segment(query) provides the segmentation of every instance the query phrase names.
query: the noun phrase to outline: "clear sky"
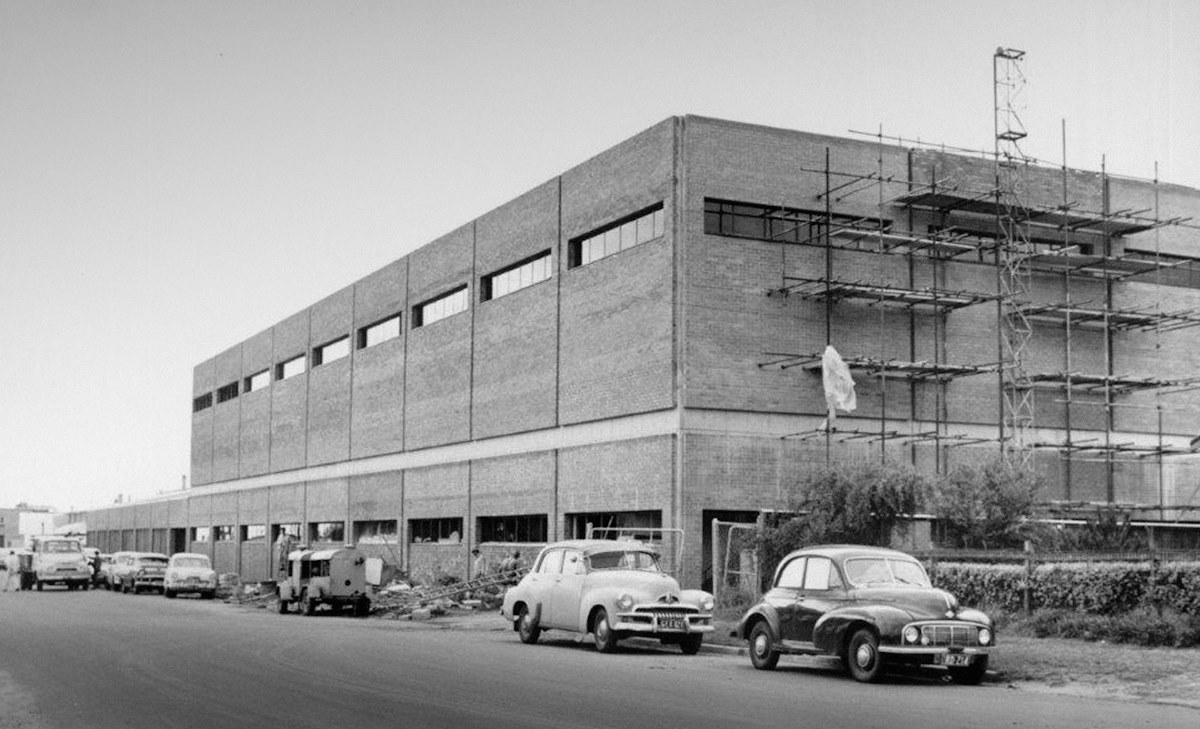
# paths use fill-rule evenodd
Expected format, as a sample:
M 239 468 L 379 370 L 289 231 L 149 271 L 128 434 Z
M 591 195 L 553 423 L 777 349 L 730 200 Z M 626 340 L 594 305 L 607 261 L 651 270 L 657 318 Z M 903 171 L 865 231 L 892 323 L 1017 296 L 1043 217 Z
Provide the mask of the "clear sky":
M 1025 50 L 1027 154 L 1056 163 L 1063 159 L 1063 119 L 1068 165 L 1148 178 L 1200 187 L 1200 2 L 1189 0 L 1006 2 L 803 1 L 405 2 L 205 0 L 0 0 L 0 508 L 24 501 L 65 509 L 104 505 L 122 494 L 140 498 L 179 488 L 189 466 L 192 367 L 667 116 L 690 113 L 837 135 L 859 130 L 983 150 L 993 147 L 992 54 L 999 45 Z

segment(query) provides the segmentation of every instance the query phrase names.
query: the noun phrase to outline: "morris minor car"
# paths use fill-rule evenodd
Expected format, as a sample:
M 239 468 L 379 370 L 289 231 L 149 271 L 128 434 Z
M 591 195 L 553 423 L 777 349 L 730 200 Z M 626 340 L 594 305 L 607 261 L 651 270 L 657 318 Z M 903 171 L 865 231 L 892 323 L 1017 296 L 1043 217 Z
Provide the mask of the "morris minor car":
M 951 593 L 934 588 L 921 564 L 911 556 L 895 550 L 860 546 L 834 545 L 805 548 L 788 554 L 777 568 L 771 589 L 743 617 L 732 635 L 748 642 L 750 659 L 755 669 L 773 670 L 782 654 L 830 655 L 838 657 L 854 679 L 865 682 L 879 681 L 888 665 L 907 664 L 942 666 L 958 683 L 979 684 L 984 677 L 995 638 L 992 620 L 981 611 L 961 607 Z
M 661 569 L 657 552 L 650 546 L 641 542 L 604 540 L 574 540 L 550 544 L 542 550 L 529 573 L 505 593 L 501 611 L 525 644 L 536 643 L 543 630 L 555 630 L 592 635 L 596 650 L 612 653 L 621 639 L 633 637 L 657 638 L 662 644 L 678 644 L 684 654 L 693 655 L 700 650 L 704 634 L 712 631 L 713 595 L 700 590 L 682 590 L 676 580 Z

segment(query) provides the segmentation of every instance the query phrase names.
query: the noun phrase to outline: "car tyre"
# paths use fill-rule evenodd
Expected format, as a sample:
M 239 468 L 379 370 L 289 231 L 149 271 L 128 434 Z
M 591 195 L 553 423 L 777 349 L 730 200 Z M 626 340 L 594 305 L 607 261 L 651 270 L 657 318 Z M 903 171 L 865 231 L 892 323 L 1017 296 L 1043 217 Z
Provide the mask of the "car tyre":
M 530 612 L 527 606 L 522 606 L 518 619 L 517 628 L 521 642 L 527 644 L 534 644 L 538 641 L 541 631 L 540 627 L 536 625 Z
M 365 596 L 361 596 L 353 602 L 353 617 L 368 617 L 370 610 L 370 600 Z
M 173 590 L 164 588 L 163 593 L 164 597 L 171 599 L 175 598 L 178 594 Z
M 211 590 L 203 591 L 200 594 L 201 599 L 210 600 L 214 599 L 215 595 L 215 591 Z
M 129 590 L 129 588 L 128 584 L 123 581 L 122 580 L 121 586 L 121 590 L 122 594 L 128 594 Z
M 978 685 L 983 681 L 988 665 L 988 655 L 977 656 L 970 666 L 960 668 L 956 667 L 948 669 L 951 677 L 957 683 L 967 685 Z
M 39 591 L 43 591 L 43 587 L 44 583 L 42 581 L 38 580 L 36 583 L 36 590 Z
M 592 629 L 595 647 L 600 653 L 611 653 L 615 651 L 618 639 L 616 633 L 612 629 L 606 611 L 601 608 L 597 612 L 593 620 Z
M 683 654 L 691 656 L 698 654 L 702 645 L 703 638 L 703 634 L 689 634 L 682 638 L 679 645 Z
M 774 648 L 770 630 L 766 622 L 760 619 L 753 627 L 748 638 L 750 659 L 754 668 L 761 670 L 773 670 L 777 665 L 781 654 Z
M 845 661 L 851 675 L 855 680 L 866 683 L 876 682 L 883 676 L 883 660 L 878 648 L 878 639 L 874 631 L 868 628 L 860 628 L 851 637 L 847 645 Z

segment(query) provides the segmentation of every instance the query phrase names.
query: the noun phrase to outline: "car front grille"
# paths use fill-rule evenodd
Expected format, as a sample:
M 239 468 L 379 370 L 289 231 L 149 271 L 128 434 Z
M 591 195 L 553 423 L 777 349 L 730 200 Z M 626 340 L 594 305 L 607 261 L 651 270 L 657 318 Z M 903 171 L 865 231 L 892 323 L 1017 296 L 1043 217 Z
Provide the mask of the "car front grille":
M 699 612 L 694 608 L 676 604 L 668 606 L 638 606 L 634 611 L 638 613 L 653 614 L 662 617 L 677 617 L 682 618 Z
M 956 624 L 927 624 L 921 626 L 922 644 L 926 645 L 956 647 L 978 646 L 978 628 L 972 625 Z

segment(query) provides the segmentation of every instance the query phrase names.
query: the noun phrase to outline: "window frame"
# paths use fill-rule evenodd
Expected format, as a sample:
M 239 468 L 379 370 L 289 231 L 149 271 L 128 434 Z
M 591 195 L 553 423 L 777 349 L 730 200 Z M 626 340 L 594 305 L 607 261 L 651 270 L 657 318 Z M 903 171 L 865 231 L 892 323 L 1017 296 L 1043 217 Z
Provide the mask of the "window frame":
M 270 368 L 268 367 L 245 377 L 243 381 L 243 393 L 246 394 L 264 389 L 269 386 L 271 381 L 270 372 Z
M 337 361 L 350 356 L 352 349 L 348 333 L 313 348 L 312 353 L 312 367 L 317 367 Z M 342 344 L 342 349 L 333 349 Z
M 275 365 L 275 381 L 278 382 L 287 380 L 305 373 L 308 369 L 307 356 L 304 352 L 295 356 L 282 361 Z M 289 372 L 288 368 L 298 362 L 300 362 L 300 369 Z
M 611 256 L 623 251 L 661 238 L 666 235 L 665 206 L 663 200 L 635 212 L 612 221 L 568 241 L 568 269 L 578 268 Z M 649 224 L 649 234 L 643 236 L 640 231 L 642 226 Z
M 470 309 L 470 296 L 469 285 L 464 283 L 414 306 L 411 316 L 412 325 L 414 329 L 428 326 L 466 311 Z M 435 305 L 443 305 L 446 309 L 434 310 Z M 451 310 L 451 301 L 456 306 L 462 307 Z
M 548 248 L 524 259 L 480 277 L 479 289 L 481 302 L 494 300 L 527 288 L 551 279 L 553 275 L 553 260 L 552 249 Z M 517 279 L 514 284 L 508 280 L 515 274 Z
M 398 312 L 363 326 L 357 329 L 356 342 L 357 349 L 366 349 L 403 336 L 403 329 L 402 314 Z M 396 321 L 395 333 L 372 342 L 370 333 L 393 321 Z

